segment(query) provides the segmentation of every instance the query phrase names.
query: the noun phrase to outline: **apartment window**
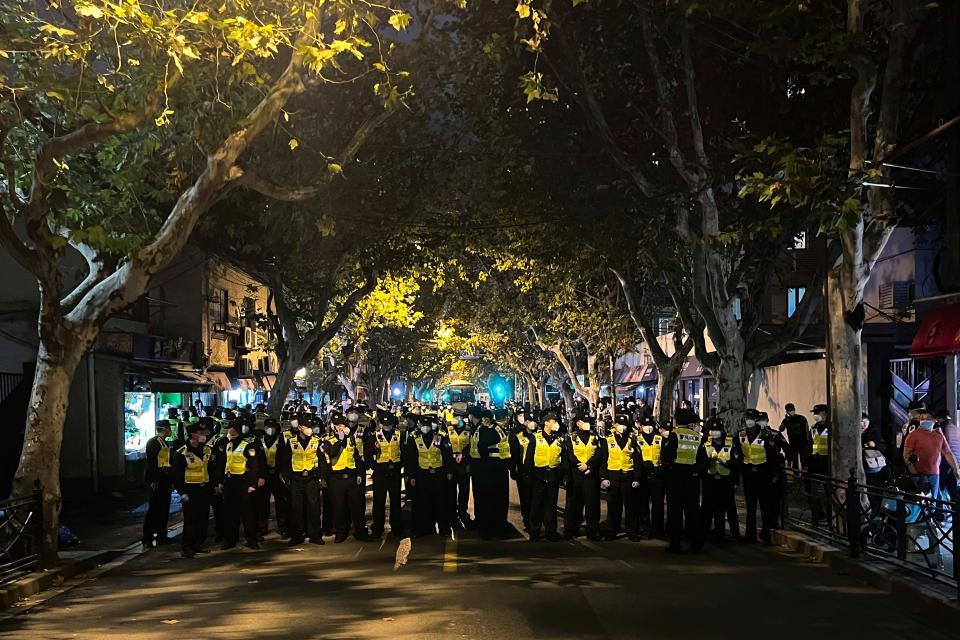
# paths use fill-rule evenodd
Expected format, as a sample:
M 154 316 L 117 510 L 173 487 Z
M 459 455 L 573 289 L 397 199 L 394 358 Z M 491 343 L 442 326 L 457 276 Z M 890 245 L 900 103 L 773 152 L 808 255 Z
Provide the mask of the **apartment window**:
M 793 317 L 796 312 L 797 308 L 805 295 L 806 289 L 805 287 L 799 287 L 795 288 L 787 288 L 787 317 Z
M 807 248 L 807 235 L 806 231 L 802 231 L 793 238 L 793 242 L 790 248 L 796 250 L 801 250 Z
M 214 301 L 212 313 L 213 321 L 224 325 L 228 323 L 229 319 L 229 296 L 227 290 L 216 288 L 212 297 Z

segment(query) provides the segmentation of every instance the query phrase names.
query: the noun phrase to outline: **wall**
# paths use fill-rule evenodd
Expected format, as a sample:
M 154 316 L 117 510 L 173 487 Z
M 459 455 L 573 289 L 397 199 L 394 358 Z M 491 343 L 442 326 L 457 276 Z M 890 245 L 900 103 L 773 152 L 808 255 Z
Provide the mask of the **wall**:
M 787 403 L 794 403 L 799 414 L 807 415 L 808 420 L 812 420 L 812 409 L 814 405 L 826 402 L 826 360 L 815 360 L 783 364 L 776 366 L 763 368 L 755 373 L 748 392 L 748 405 L 768 413 L 771 423 L 778 424 L 786 414 L 783 406 Z
M 213 324 L 219 320 L 215 316 L 218 305 L 213 301 L 214 291 L 218 289 L 226 290 L 231 300 L 236 302 L 238 312 L 243 314 L 243 302 L 246 297 L 254 300 L 256 312 L 261 314 L 266 312 L 269 291 L 267 287 L 242 271 L 211 257 L 207 263 L 206 290 L 204 294 L 205 302 L 203 317 L 205 349 L 210 355 L 210 366 L 229 367 L 234 366 L 234 359 L 230 354 L 230 336 L 213 332 Z M 258 336 L 258 344 L 261 348 L 249 352 L 245 355 L 253 362 L 253 368 L 257 369 L 259 361 L 267 353 L 262 347 L 266 341 L 266 333 L 261 331 Z

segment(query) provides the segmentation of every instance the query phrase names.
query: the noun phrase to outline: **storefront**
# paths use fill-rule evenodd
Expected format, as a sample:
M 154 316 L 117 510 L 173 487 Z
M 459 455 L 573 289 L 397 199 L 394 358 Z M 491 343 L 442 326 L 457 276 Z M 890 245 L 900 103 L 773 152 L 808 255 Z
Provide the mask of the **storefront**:
M 911 345 L 909 355 L 914 358 L 944 357 L 945 366 L 944 391 L 946 412 L 956 423 L 960 418 L 958 411 L 958 397 L 960 390 L 958 359 L 960 352 L 960 304 L 952 304 L 929 309 L 922 314 L 920 325 Z

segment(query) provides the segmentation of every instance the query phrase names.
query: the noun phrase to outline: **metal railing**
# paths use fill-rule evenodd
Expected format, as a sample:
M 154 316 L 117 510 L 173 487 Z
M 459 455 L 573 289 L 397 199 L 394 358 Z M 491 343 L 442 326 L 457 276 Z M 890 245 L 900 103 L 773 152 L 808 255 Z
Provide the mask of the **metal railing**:
M 42 489 L 38 488 L 29 496 L 0 501 L 0 584 L 11 581 L 42 566 L 43 554 L 42 536 L 43 532 L 43 516 Z
M 865 554 L 952 586 L 960 600 L 960 560 L 955 552 L 955 525 L 960 519 L 960 502 L 940 500 L 929 496 L 914 478 L 903 475 L 880 486 L 860 484 L 853 473 L 845 480 L 787 469 L 785 473 L 782 516 L 784 526 L 847 546 L 852 557 L 857 558 Z

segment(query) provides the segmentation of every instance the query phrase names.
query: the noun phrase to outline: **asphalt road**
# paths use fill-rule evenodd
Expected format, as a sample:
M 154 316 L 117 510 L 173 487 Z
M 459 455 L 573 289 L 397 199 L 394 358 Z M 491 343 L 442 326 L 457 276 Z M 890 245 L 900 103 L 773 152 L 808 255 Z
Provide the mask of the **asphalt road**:
M 955 632 L 926 622 L 891 596 L 838 575 L 834 570 L 778 550 L 731 544 L 709 548 L 705 554 L 677 556 L 665 555 L 662 542 L 568 542 L 531 544 L 524 539 L 487 543 L 468 532 L 454 542 L 434 537 L 407 542 L 345 543 L 290 548 L 272 536 L 261 551 L 229 551 L 185 561 L 170 547 L 152 550 L 20 613 L 0 618 L 0 638 L 6 640 L 191 638 L 269 639 L 284 638 L 736 638 L 797 638 L 823 640 L 835 638 L 956 638 Z

